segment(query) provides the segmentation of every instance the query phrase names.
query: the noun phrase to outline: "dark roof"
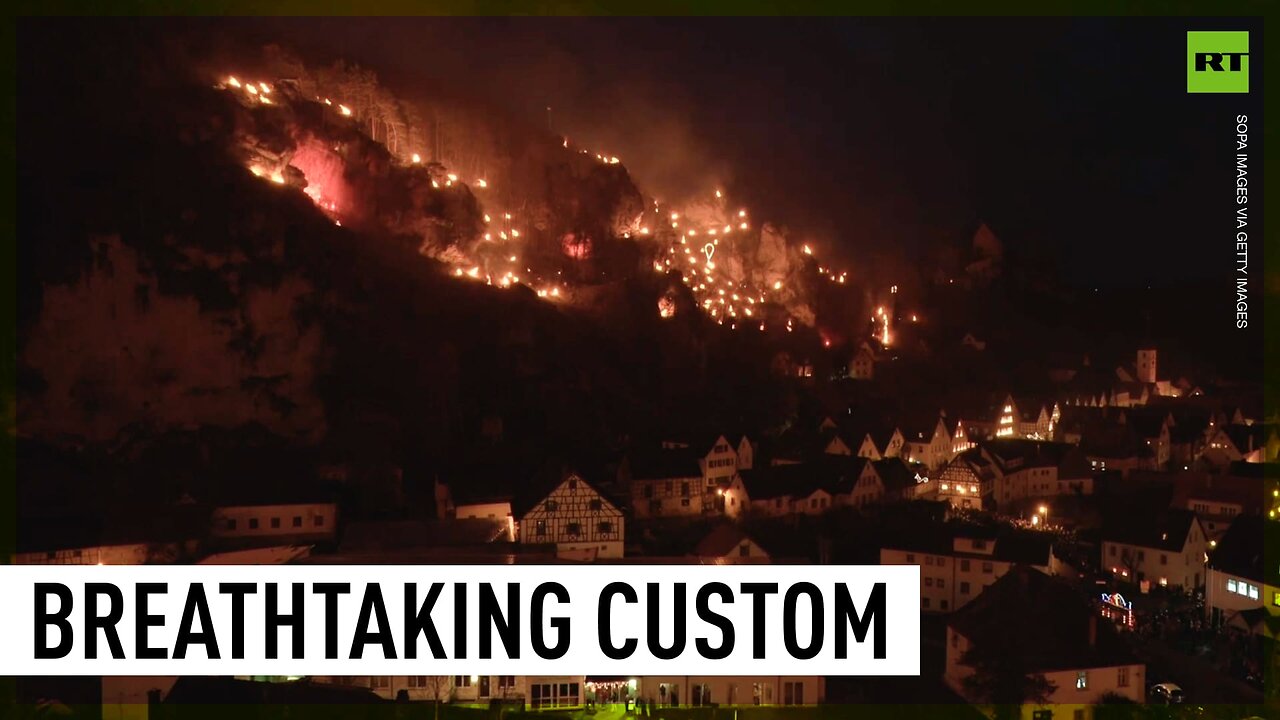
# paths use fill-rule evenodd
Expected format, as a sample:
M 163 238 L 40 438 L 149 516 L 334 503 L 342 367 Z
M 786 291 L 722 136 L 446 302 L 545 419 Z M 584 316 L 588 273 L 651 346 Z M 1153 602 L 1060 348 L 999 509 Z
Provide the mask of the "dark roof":
M 954 525 L 933 523 L 913 526 L 910 532 L 893 539 L 882 542 L 883 548 L 982 560 L 990 560 L 1044 567 L 1049 565 L 1052 543 L 1046 534 L 1034 532 L 999 532 L 992 528 L 971 526 L 959 527 Z M 988 554 L 955 550 L 956 539 L 986 540 L 993 543 L 992 551 Z
M 881 459 L 872 463 L 884 486 L 886 493 L 897 493 L 916 484 L 916 472 L 899 457 Z
M 345 527 L 339 550 L 343 552 L 356 552 L 376 550 L 398 550 L 418 548 L 454 547 L 489 544 L 499 540 L 508 528 L 506 517 L 493 520 L 485 519 L 434 520 L 430 521 L 404 520 L 351 522 Z
M 732 552 L 742 544 L 742 542 L 751 540 L 747 534 L 738 526 L 730 523 L 723 523 L 714 528 L 711 532 L 698 543 L 695 550 L 695 554 L 700 557 L 722 557 Z
M 1147 548 L 1159 549 L 1179 553 L 1184 547 L 1191 528 L 1197 521 L 1194 513 L 1186 509 L 1173 508 L 1160 513 L 1130 515 L 1125 523 L 1105 523 L 1101 537 L 1107 541 Z
M 1280 570 L 1272 563 L 1272 578 L 1263 578 L 1266 565 L 1264 561 L 1264 526 L 1268 524 L 1261 516 L 1242 515 L 1236 518 L 1210 554 L 1209 566 L 1217 570 L 1233 575 L 1253 580 L 1260 583 L 1276 583 Z
M 1267 477 L 1274 478 L 1280 477 L 1280 463 L 1254 463 L 1243 461 L 1233 461 L 1224 474 L 1230 477 L 1255 479 L 1260 481 Z
M 695 478 L 703 474 L 698 460 L 706 453 L 700 454 L 689 448 L 678 448 L 672 449 L 655 448 L 637 450 L 628 456 L 631 478 L 635 480 L 653 480 Z
M 1004 473 L 1026 467 L 1058 467 L 1060 479 L 1088 477 L 1090 472 L 1081 449 L 1072 444 L 1024 439 L 1007 438 L 987 441 L 980 445 Z
M 807 496 L 820 489 L 832 494 L 848 492 L 853 486 L 868 461 L 864 458 L 852 456 L 822 455 L 807 462 L 761 467 L 739 472 L 751 500 L 760 500 L 788 496 L 799 498 Z
M 1111 623 L 1099 618 L 1098 609 L 1078 593 L 1073 585 L 1023 565 L 1016 566 L 949 618 L 948 625 L 977 646 L 987 646 L 1018 658 L 1017 665 L 1031 672 L 1108 667 L 1139 662 Z

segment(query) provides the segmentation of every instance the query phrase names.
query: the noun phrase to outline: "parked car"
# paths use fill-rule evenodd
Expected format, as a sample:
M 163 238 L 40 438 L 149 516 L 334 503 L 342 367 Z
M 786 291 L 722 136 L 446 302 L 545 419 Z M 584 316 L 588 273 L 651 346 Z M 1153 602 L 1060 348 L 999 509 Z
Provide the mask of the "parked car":
M 1185 699 L 1185 695 L 1182 689 L 1177 685 L 1173 683 L 1161 683 L 1152 686 L 1149 691 L 1149 697 L 1152 702 L 1163 704 L 1178 704 L 1183 703 Z

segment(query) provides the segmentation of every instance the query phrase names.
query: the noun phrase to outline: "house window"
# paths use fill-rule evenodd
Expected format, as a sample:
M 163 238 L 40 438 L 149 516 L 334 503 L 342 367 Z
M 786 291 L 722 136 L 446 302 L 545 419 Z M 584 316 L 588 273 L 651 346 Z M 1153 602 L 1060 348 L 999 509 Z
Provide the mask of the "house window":
M 1273 593 L 1273 598 L 1272 602 L 1273 606 L 1280 607 L 1280 592 Z
M 271 529 L 279 529 L 281 525 L 280 518 L 278 517 L 274 517 L 270 519 Z
M 471 676 L 467 676 L 454 676 L 454 683 L 455 687 L 471 687 Z
M 504 694 L 513 690 L 515 686 L 515 676 L 498 676 L 498 686 L 500 691 L 504 693 Z
M 558 502 L 554 500 L 548 500 L 545 504 L 545 508 L 547 513 L 555 512 L 558 508 Z
M 407 679 L 407 684 L 409 688 L 424 688 L 428 687 L 428 680 L 427 676 L 409 676 Z
M 375 689 L 390 688 L 390 676 L 371 676 L 371 687 Z
M 912 553 L 908 553 L 906 556 L 906 562 L 909 564 L 915 564 L 915 555 Z
M 325 522 L 325 517 L 322 515 L 315 515 L 313 521 L 313 525 L 316 527 L 320 527 L 324 526 Z
M 301 528 L 303 523 L 302 520 L 302 516 L 294 516 L 292 519 L 292 526 L 295 528 Z
M 609 534 L 613 532 L 612 523 L 608 521 L 603 521 L 598 524 L 598 533 L 605 535 Z
M 257 518 L 250 518 L 249 521 L 249 529 L 253 530 L 258 529 L 259 523 Z
M 964 595 L 969 594 L 970 590 L 970 584 L 967 582 L 960 582 L 960 593 Z
M 944 588 L 945 586 L 945 579 L 943 578 L 938 578 L 936 581 L 936 586 L 939 588 Z
M 681 495 L 684 497 L 688 497 L 690 494 L 690 482 L 684 481 L 681 485 Z
M 940 609 L 944 611 L 949 610 L 949 602 L 946 598 L 940 601 Z
M 748 543 L 744 543 L 739 546 L 739 557 L 750 557 L 750 546 Z M 1277 594 L 1277 598 L 1280 598 L 1280 594 Z M 1278 600 L 1277 604 L 1280 604 L 1280 600 Z
M 922 606 L 925 610 L 930 608 L 930 598 L 926 597 L 922 597 Z
M 989 574 L 993 573 L 993 567 L 992 563 L 988 562 L 984 562 L 982 568 L 982 572 L 985 574 Z
M 946 557 L 938 557 L 936 560 L 936 565 L 939 567 L 944 567 L 946 563 Z
M 575 537 L 579 535 L 581 531 L 581 527 L 580 523 L 575 522 L 567 523 L 566 531 L 570 536 Z
M 934 564 L 932 556 L 926 556 L 925 561 L 925 565 L 930 566 Z
M 229 531 L 235 531 L 237 526 L 237 522 L 235 518 L 230 518 L 226 520 L 226 529 Z
M 1129 667 L 1121 667 L 1117 669 L 1117 687 L 1129 687 Z
M 589 503 L 589 507 L 591 511 L 598 512 L 602 510 L 603 506 L 601 499 L 594 499 Z
M 963 572 L 968 572 L 970 569 L 970 560 L 961 560 L 960 565 L 960 570 Z
M 542 520 L 537 520 L 535 526 L 535 535 L 540 536 L 545 536 L 547 533 L 547 528 L 546 521 Z
M 1079 690 L 1087 689 L 1088 683 L 1087 671 L 1078 671 L 1076 679 L 1076 688 Z
M 931 577 L 927 577 L 923 580 L 926 587 L 933 587 L 934 583 L 934 579 Z

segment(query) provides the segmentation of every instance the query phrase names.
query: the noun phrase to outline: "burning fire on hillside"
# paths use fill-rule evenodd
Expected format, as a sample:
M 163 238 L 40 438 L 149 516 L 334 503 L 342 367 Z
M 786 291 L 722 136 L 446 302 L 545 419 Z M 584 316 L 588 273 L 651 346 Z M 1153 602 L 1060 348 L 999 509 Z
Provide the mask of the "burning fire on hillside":
M 710 188 L 704 197 L 670 205 L 654 200 L 610 239 L 638 243 L 653 271 L 685 286 L 698 309 L 721 326 L 765 332 L 774 327 L 791 332 L 799 325 L 816 326 L 818 321 L 809 297 L 824 284 L 834 289 L 852 285 L 850 269 L 833 267 L 821 260 L 814 243 L 793 244 L 770 224 L 757 222 L 750 209 L 733 202 L 724 188 Z M 422 252 L 450 266 L 450 275 L 461 281 L 482 283 L 500 289 L 526 286 L 540 298 L 552 302 L 572 301 L 581 278 L 565 270 L 594 259 L 603 239 L 570 231 L 556 241 L 561 265 L 548 264 L 546 255 L 532 252 L 524 224 L 534 222 L 516 207 L 502 207 L 500 197 L 513 197 L 488 177 L 465 177 L 439 163 L 426 161 L 427 148 L 385 148 L 395 165 L 447 200 L 450 195 L 475 199 L 484 222 L 473 237 L 463 237 L 442 250 L 424 247 Z M 336 226 L 362 211 L 349 188 L 349 165 L 342 146 L 313 136 L 298 137 L 296 150 L 284 157 L 254 157 L 248 170 L 270 183 L 297 186 Z M 361 115 L 349 101 L 319 94 L 308 98 L 284 81 L 270 82 L 226 74 L 215 84 L 249 107 L 264 106 L 283 113 L 293 104 L 310 104 L 325 116 L 324 123 L 356 129 Z M 577 147 L 564 137 L 559 144 L 565 150 L 609 167 L 622 164 L 618 156 Z M 891 343 L 890 314 L 880 307 L 873 318 L 876 338 L 885 346 Z M 677 316 L 678 299 L 668 291 L 658 302 L 658 316 L 665 319 Z M 825 345 L 831 346 L 830 334 L 823 333 Z

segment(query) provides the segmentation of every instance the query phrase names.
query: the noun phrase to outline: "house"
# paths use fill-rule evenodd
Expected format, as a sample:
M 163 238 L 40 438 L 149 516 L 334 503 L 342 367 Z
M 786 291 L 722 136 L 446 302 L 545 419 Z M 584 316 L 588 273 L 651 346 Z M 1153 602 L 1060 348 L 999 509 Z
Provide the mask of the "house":
M 971 450 L 958 455 L 934 478 L 933 489 L 935 499 L 948 502 L 954 509 L 981 509 L 984 487 L 989 490 L 990 482 L 990 463 L 984 462 L 981 452 Z M 988 477 L 981 475 L 985 471 Z
M 1148 582 L 1152 584 L 1194 592 L 1203 586 L 1208 539 L 1194 512 L 1182 509 L 1170 509 L 1162 513 L 1146 513 L 1133 515 L 1127 523 L 1106 523 L 1103 528 L 1101 567 L 1118 579 L 1134 583 Z
M 875 357 L 874 352 L 868 343 L 864 341 L 855 353 L 849 364 L 848 377 L 860 380 L 868 380 L 872 379 L 874 375 Z
M 751 538 L 737 525 L 726 523 L 717 526 L 699 542 L 694 551 L 694 555 L 704 564 L 768 564 L 771 559 L 769 553 Z
M 1048 538 L 1040 533 L 1021 532 L 998 536 L 975 529 L 958 531 L 945 526 L 925 526 L 910 535 L 888 543 L 880 549 L 880 564 L 885 565 L 919 565 L 921 569 L 921 610 L 927 612 L 950 612 L 965 606 L 1016 565 L 1031 567 L 1043 573 L 1055 573 L 1057 567 Z
M 1263 453 L 1263 444 L 1261 436 L 1262 427 L 1233 423 L 1231 424 L 1217 424 L 1211 427 L 1201 458 L 1202 462 L 1212 467 L 1223 468 L 1236 461 L 1261 462 Z
M 651 707 L 703 706 L 740 707 L 782 705 L 817 705 L 825 701 L 825 677 L 816 676 L 641 676 L 636 679 L 636 696 Z
M 905 441 L 901 454 L 907 462 L 920 464 L 931 470 L 939 468 L 954 457 L 952 440 L 942 416 L 937 416 L 931 423 L 922 423 L 920 428 L 902 433 Z
M 1206 571 L 1205 596 L 1205 613 L 1214 626 L 1231 626 L 1250 633 L 1274 637 L 1280 628 L 1280 567 L 1274 562 L 1264 562 L 1264 549 L 1268 546 L 1266 534 L 1271 533 L 1271 548 L 1277 537 L 1277 524 L 1258 516 L 1251 515 L 1237 517 L 1210 553 Z
M 817 515 L 825 513 L 837 506 L 860 505 L 877 501 L 885 496 L 885 487 L 873 463 L 864 458 L 847 456 L 823 455 L 807 462 L 784 464 L 742 472 L 741 479 L 752 511 L 765 516 L 778 516 L 798 514 Z
M 524 544 L 555 544 L 557 557 L 586 560 L 602 558 L 622 558 L 624 553 L 624 520 L 622 512 L 611 502 L 576 474 L 570 474 L 551 490 L 532 503 L 520 516 L 517 528 L 518 542 Z
M 1099 621 L 1099 609 L 1078 594 L 1073 586 L 1062 580 L 1018 564 L 973 601 L 947 618 L 944 683 L 971 703 L 987 702 L 971 679 L 982 678 L 984 665 L 989 661 L 1024 669 L 1029 676 L 1040 677 L 1046 682 L 1043 704 L 1031 698 L 1021 706 L 1021 717 L 1027 720 L 1046 718 L 1092 718 L 1093 706 L 1108 695 L 1114 694 L 1138 704 L 1145 700 L 1145 665 L 1139 661 L 1111 623 Z
M 336 502 L 329 501 L 289 502 L 264 500 L 220 505 L 212 510 L 210 536 L 216 541 L 238 545 L 331 542 L 337 537 L 338 507 Z
M 1093 494 L 1093 476 L 1080 449 L 1069 444 L 1023 439 L 997 439 L 980 444 L 980 449 L 984 457 L 991 463 L 993 476 L 992 493 L 995 503 L 1003 510 L 1013 504 L 1071 494 Z
M 996 411 L 993 437 L 998 438 L 1013 438 L 1046 439 L 1050 437 L 1053 429 L 1053 417 L 1061 413 L 1055 404 L 1052 410 L 1048 410 L 1044 404 L 1024 399 L 1020 402 L 1010 393 Z
M 709 495 L 714 491 L 708 489 L 697 454 L 689 448 L 665 448 L 647 452 L 641 451 L 630 454 L 626 460 L 624 486 L 628 487 L 633 516 L 638 519 L 678 516 L 698 517 L 711 508 Z
M 311 681 L 320 684 L 366 688 L 382 699 L 468 704 L 487 704 L 497 701 L 523 703 L 531 709 L 574 708 L 583 706 L 585 699 L 584 676 L 519 676 L 457 675 L 453 676 L 384 676 L 312 677 Z
M 910 466 L 901 457 L 893 457 L 869 463 L 870 468 L 865 468 L 859 476 L 859 481 L 850 504 L 861 505 L 878 501 L 891 502 L 912 500 L 916 498 L 920 488 L 925 486 L 929 479 L 920 473 L 928 471 L 920 466 Z M 870 498 L 859 501 L 863 484 L 869 486 L 874 493 Z
M 1219 540 L 1236 518 L 1244 514 L 1260 515 L 1263 509 L 1258 479 L 1234 477 L 1228 474 L 1219 475 L 1201 471 L 1191 470 L 1172 473 L 1173 495 L 1170 506 L 1190 510 L 1197 515 L 1209 541 Z
M 857 456 L 877 460 L 889 457 L 898 457 L 901 453 L 905 443 L 905 439 L 899 428 L 893 428 L 869 431 L 865 434 L 857 452 Z

